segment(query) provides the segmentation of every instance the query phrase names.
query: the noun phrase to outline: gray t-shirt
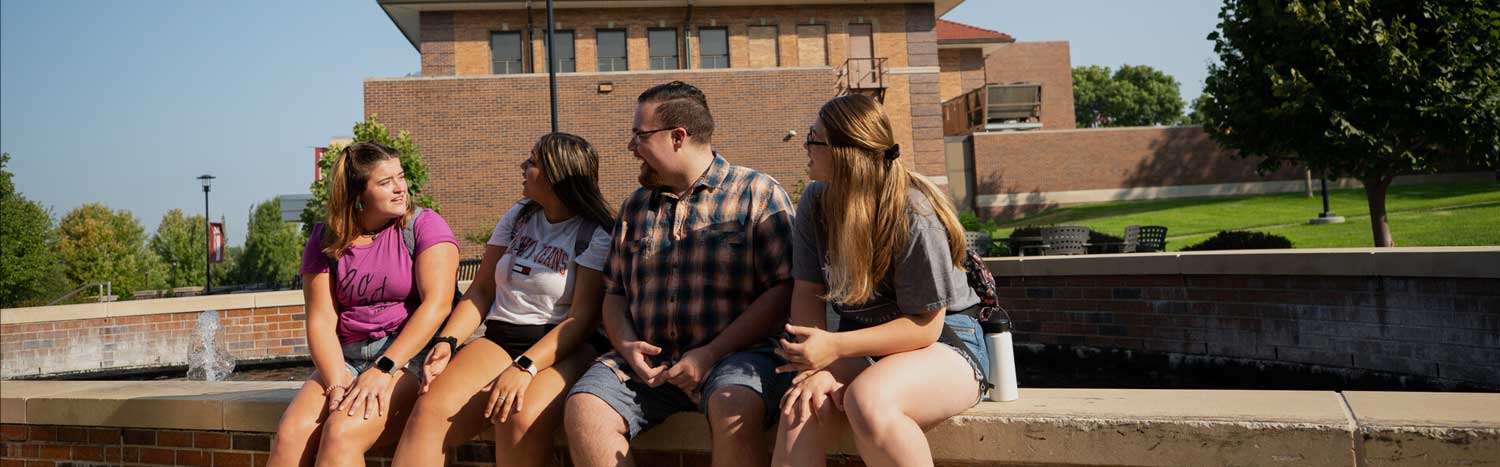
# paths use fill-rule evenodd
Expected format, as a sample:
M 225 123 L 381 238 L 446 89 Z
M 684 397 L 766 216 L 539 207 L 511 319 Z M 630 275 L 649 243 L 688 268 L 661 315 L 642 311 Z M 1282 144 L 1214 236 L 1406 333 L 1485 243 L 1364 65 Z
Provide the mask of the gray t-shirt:
M 895 255 L 889 275 L 879 285 L 874 295 L 868 302 L 856 305 L 831 304 L 840 317 L 840 330 L 847 331 L 884 323 L 903 315 L 920 315 L 945 307 L 950 312 L 962 311 L 979 303 L 979 299 L 968 284 L 965 272 L 952 263 L 945 227 L 935 213 L 929 200 L 918 189 L 908 189 L 909 210 L 908 241 L 904 249 L 886 253 Z M 807 187 L 799 201 L 794 229 L 792 274 L 795 279 L 826 284 L 827 247 L 820 232 L 822 220 L 819 201 L 825 189 L 824 183 L 816 182 Z

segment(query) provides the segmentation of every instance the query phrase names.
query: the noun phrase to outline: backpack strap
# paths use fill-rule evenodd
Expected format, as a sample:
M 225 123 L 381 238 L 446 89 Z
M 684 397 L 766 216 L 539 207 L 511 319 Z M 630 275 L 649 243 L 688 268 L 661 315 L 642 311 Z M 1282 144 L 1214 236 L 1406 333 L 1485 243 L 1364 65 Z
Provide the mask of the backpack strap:
M 413 218 L 402 227 L 401 232 L 402 241 L 406 248 L 412 260 L 416 260 L 416 254 L 415 224 L 422 214 L 426 212 L 426 208 L 418 207 L 414 210 Z
M 573 253 L 574 260 L 581 255 L 590 245 L 594 230 L 599 226 L 592 218 L 585 216 L 581 220 L 578 231 L 578 233 L 575 237 L 575 243 Z

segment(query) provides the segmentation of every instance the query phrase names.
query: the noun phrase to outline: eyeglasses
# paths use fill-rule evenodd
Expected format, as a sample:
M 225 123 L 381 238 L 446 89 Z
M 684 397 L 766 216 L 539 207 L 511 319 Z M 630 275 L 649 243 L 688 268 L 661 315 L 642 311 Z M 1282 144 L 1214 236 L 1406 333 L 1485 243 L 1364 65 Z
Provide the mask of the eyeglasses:
M 647 137 L 651 135 L 659 132 L 673 130 L 680 127 L 668 127 L 654 130 L 644 131 L 640 131 L 632 130 L 632 141 L 638 143 L 640 142 L 642 138 Z
M 809 134 L 804 144 L 806 146 L 814 146 L 833 147 L 830 143 L 822 141 L 817 141 L 813 139 L 813 135 Z

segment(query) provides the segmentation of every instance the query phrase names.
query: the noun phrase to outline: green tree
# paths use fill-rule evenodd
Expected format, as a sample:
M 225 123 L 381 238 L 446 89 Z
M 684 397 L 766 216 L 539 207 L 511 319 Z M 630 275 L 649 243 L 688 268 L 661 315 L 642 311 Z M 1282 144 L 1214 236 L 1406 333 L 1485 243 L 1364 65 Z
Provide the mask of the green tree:
M 1105 127 L 1171 125 L 1180 122 L 1182 118 L 1183 106 L 1178 83 L 1172 76 L 1146 65 L 1122 65 L 1119 70 L 1111 72 L 1111 68 L 1094 65 L 1074 68 L 1072 73 L 1074 82 L 1075 120 L 1079 127 Z
M 401 155 L 401 163 L 407 179 L 409 195 L 417 205 L 437 211 L 439 207 L 438 203 L 429 195 L 421 193 L 427 184 L 427 173 L 420 150 L 407 131 L 402 131 L 393 137 L 385 126 L 376 121 L 376 115 L 372 115 L 368 121 L 356 123 L 353 128 L 353 142 L 371 141 L 385 145 L 397 150 Z M 326 202 L 328 194 L 328 175 L 332 172 L 333 166 L 342 151 L 343 146 L 336 145 L 328 147 L 318 165 L 325 177 L 313 182 L 310 188 L 313 199 L 308 202 L 301 215 L 303 235 L 310 235 L 313 225 L 322 222 L 326 215 Z
M 300 266 L 300 253 L 305 243 L 305 238 L 295 226 L 281 220 L 280 203 L 273 199 L 258 204 L 252 212 L 248 222 L 248 232 L 243 252 L 237 259 L 237 268 L 236 277 L 242 283 L 271 283 L 288 281 L 296 276 Z
M 0 153 L 0 307 L 8 307 L 41 304 L 47 299 L 64 292 L 67 284 L 62 273 L 62 266 L 56 251 L 56 233 L 50 212 L 37 202 L 27 199 L 14 188 L 13 175 L 5 168 L 10 158 L 9 153 Z
M 207 246 L 204 232 L 206 227 L 203 216 L 187 216 L 181 209 L 171 209 L 164 215 L 154 235 L 149 242 L 149 247 L 159 258 L 166 268 L 164 285 L 170 288 L 200 286 L 204 284 L 205 253 Z
M 1385 194 L 1393 178 L 1402 173 L 1433 172 L 1452 167 L 1493 167 L 1500 158 L 1500 8 L 1493 0 L 1323 1 L 1284 1 L 1224 0 L 1217 31 L 1210 34 L 1220 62 L 1210 66 L 1205 92 L 1210 96 L 1203 105 L 1204 126 L 1219 143 L 1238 152 L 1240 157 L 1260 157 L 1259 170 L 1272 171 L 1284 165 L 1302 165 L 1331 179 L 1352 177 L 1365 185 L 1375 246 L 1393 246 L 1386 215 Z
M 155 254 L 146 248 L 144 229 L 129 211 L 115 211 L 99 203 L 84 204 L 67 213 L 60 222 L 57 249 L 63 260 L 65 275 L 74 284 L 86 284 L 96 282 L 110 282 L 115 295 L 130 297 L 135 290 L 154 286 L 164 281 L 162 264 Z

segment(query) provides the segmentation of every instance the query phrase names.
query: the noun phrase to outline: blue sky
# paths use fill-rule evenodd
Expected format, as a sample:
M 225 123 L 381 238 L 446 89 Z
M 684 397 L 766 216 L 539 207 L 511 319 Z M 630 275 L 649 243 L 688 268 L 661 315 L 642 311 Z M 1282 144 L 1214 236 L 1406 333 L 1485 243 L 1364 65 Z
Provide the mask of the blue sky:
M 217 176 L 212 193 L 212 218 L 227 218 L 231 245 L 243 244 L 247 214 L 254 204 L 280 194 L 305 193 L 312 176 L 312 147 L 325 145 L 331 136 L 346 135 L 362 114 L 362 79 L 401 76 L 420 70 L 419 55 L 372 0 L 211 2 L 172 0 L 129 1 L 7 0 L 0 2 L 0 149 L 13 155 L 10 167 L 23 194 L 52 208 L 56 217 L 88 201 L 131 211 L 150 233 L 169 208 L 202 213 L 202 191 L 195 177 L 206 172 Z M 1182 81 L 1184 99 L 1197 96 L 1213 46 L 1204 38 L 1216 24 L 1217 2 L 1206 0 L 1134 1 L 1056 1 L 968 0 L 944 18 L 1010 33 L 1020 41 L 1069 40 L 1073 65 L 1147 64 L 1166 71 Z

